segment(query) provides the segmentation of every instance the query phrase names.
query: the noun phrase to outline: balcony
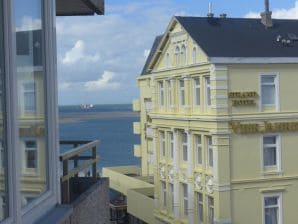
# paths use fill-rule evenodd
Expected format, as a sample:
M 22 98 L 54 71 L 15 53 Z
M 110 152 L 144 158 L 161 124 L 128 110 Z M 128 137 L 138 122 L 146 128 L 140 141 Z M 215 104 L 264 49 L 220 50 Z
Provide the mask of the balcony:
M 136 134 L 141 134 L 141 123 L 139 122 L 133 122 L 133 133 Z
M 139 145 L 134 145 L 134 156 L 138 158 L 141 158 L 142 156 L 141 146 Z
M 137 99 L 133 101 L 133 111 L 138 112 L 142 111 L 141 110 L 141 106 L 140 101 L 141 100 Z
M 60 155 L 60 160 L 62 167 L 62 172 L 60 180 L 61 184 L 61 205 L 58 205 L 53 209 L 37 223 L 48 224 L 46 223 L 70 224 L 85 224 L 89 223 L 100 224 L 109 223 L 109 182 L 107 178 L 100 177 L 96 168 L 97 162 L 99 158 L 97 154 L 97 149 L 99 142 L 98 140 L 90 142 L 88 141 L 61 141 L 59 145 L 66 145 L 71 146 L 72 149 L 65 152 Z

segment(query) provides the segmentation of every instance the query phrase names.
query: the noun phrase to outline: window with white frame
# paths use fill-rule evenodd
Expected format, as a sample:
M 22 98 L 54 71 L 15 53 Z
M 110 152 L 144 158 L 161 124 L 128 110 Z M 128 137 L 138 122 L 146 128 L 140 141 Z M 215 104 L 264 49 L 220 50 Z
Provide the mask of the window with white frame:
M 171 208 L 171 212 L 174 213 L 174 208 L 175 210 L 174 203 L 174 185 L 171 183 L 169 183 L 170 198 Z
M 209 196 L 208 197 L 208 224 L 214 224 L 214 198 Z
M 167 205 L 167 193 L 166 186 L 166 182 L 162 181 L 161 182 L 161 205 L 164 207 L 168 206 Z
M 31 82 L 27 82 L 23 83 L 23 92 L 24 102 L 23 100 L 24 106 L 24 112 L 27 113 L 35 113 L 36 111 L 36 83 L 33 81 L 29 81 Z
M 199 106 L 200 104 L 200 99 L 201 95 L 200 92 L 201 90 L 200 79 L 201 78 L 197 77 L 193 79 L 194 91 L 194 104 L 195 106 Z
M 173 91 L 172 93 L 173 90 L 172 81 L 170 80 L 167 81 L 167 86 L 168 90 L 167 93 L 167 97 L 168 107 L 171 107 L 173 104 L 173 95 L 172 97 L 173 93 L 172 95 Z
M 276 106 L 277 102 L 277 76 L 275 75 L 261 75 L 261 101 L 262 107 L 268 107 L 268 106 L 272 107 Z
M 207 146 L 208 160 L 208 165 L 211 169 L 213 166 L 214 161 L 213 156 L 213 149 L 212 142 L 212 138 L 211 136 L 207 136 L 206 138 L 207 142 Z
M 263 224 L 281 224 L 281 216 L 282 218 L 281 211 L 282 213 L 281 206 L 281 194 L 266 194 L 264 195 L 263 208 L 263 220 L 264 220 Z
M 160 131 L 159 133 L 160 147 L 160 155 L 163 159 L 166 155 L 165 140 L 165 133 L 164 131 Z
M 160 107 L 163 107 L 164 105 L 164 83 L 163 81 L 159 81 L 158 83 L 159 93 L 159 103 Z
M 182 161 L 187 162 L 188 160 L 188 138 L 187 134 L 182 132 L 181 135 L 181 145 L 182 157 Z
M 185 106 L 185 81 L 183 80 L 179 80 L 179 100 L 180 106 Z
M 180 48 L 178 45 L 175 49 L 175 60 L 176 66 L 179 66 L 180 64 Z
M 204 209 L 203 194 L 201 193 L 197 193 L 197 208 L 198 218 L 199 224 L 203 224 L 204 220 Z
M 182 65 L 186 65 L 187 61 L 187 54 L 185 45 L 182 45 L 181 50 L 181 63 Z
M 168 52 L 166 55 L 166 68 L 170 68 L 171 66 L 171 62 L 170 55 Z
M 206 76 L 205 79 L 205 103 L 207 107 L 211 106 L 211 91 L 210 80 L 210 76 Z
M 182 190 L 183 206 L 183 214 L 184 216 L 188 216 L 188 188 L 187 184 L 182 183 Z
M 197 63 L 197 50 L 195 46 L 192 51 L 192 63 L 195 64 Z
M 174 157 L 174 133 L 172 132 L 168 132 L 168 139 L 169 145 L 168 143 L 169 149 L 169 156 L 172 160 Z
M 24 160 L 25 164 L 25 168 L 37 168 L 37 144 L 36 140 L 24 140 L 25 149 L 24 155 L 25 153 L 25 158 Z
M 277 135 L 267 135 L 263 136 L 263 166 L 265 169 L 268 168 L 273 168 L 277 169 L 278 168 L 279 158 L 279 150 L 280 152 L 279 145 L 279 136 Z
M 195 135 L 195 144 L 196 152 L 195 150 L 196 156 L 196 164 L 198 165 L 202 165 L 202 139 L 201 135 Z

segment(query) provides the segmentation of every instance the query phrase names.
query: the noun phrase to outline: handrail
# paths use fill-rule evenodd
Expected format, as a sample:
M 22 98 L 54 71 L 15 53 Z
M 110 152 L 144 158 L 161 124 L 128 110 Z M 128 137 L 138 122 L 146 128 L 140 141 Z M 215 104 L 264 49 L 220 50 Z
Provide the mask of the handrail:
M 92 178 L 97 179 L 96 164 L 99 157 L 97 154 L 97 147 L 100 142 L 99 140 L 91 141 L 60 141 L 60 145 L 72 145 L 75 147 L 68 151 L 61 154 L 59 158 L 62 163 L 63 167 L 63 174 L 61 178 L 62 194 L 62 204 L 69 204 L 71 199 L 70 196 L 70 179 L 73 177 L 78 177 L 79 172 L 91 166 L 92 168 Z M 85 155 L 79 155 L 91 149 L 93 154 L 89 156 Z M 74 168 L 69 170 L 69 163 L 70 159 L 74 161 Z M 78 160 L 84 160 L 85 162 L 79 165 Z
M 72 157 L 76 156 L 85 151 L 89 150 L 89 149 L 97 146 L 100 142 L 99 140 L 95 140 L 95 141 L 90 142 L 86 144 L 86 143 L 83 145 L 77 147 L 73 149 L 68 151 L 61 154 L 60 155 L 60 161 L 61 161 L 72 158 Z

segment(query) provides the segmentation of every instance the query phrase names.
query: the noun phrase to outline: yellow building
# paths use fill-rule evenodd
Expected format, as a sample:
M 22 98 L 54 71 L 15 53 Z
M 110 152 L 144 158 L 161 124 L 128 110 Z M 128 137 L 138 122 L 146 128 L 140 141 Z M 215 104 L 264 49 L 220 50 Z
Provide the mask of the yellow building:
M 297 148 L 298 142 L 298 102 L 295 97 L 298 92 L 297 84 L 298 80 L 298 20 L 271 20 L 271 14 L 268 10 L 262 13 L 262 19 L 238 19 L 228 18 L 224 15 L 217 19 L 210 14 L 207 18 L 191 17 L 173 17 L 163 36 L 157 37 L 142 73 L 138 80 L 140 91 L 140 98 L 134 102 L 134 109 L 140 112 L 140 122 L 134 124 L 134 132 L 141 135 L 141 144 L 135 147 L 135 156 L 141 157 L 141 168 L 131 167 L 104 168 L 103 173 L 110 178 L 112 188 L 127 196 L 127 212 L 145 223 L 264 224 L 296 224 L 298 220 L 298 152 Z M 147 183 L 144 179 L 154 176 L 154 183 Z

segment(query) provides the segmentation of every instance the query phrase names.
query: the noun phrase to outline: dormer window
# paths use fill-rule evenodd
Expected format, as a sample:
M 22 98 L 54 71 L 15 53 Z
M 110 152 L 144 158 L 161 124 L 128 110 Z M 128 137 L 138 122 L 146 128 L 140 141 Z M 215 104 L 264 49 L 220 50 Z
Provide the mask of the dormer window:
M 181 52 L 181 65 L 185 65 L 187 60 L 186 48 L 185 45 L 182 45 Z
M 180 48 L 178 45 L 175 50 L 175 60 L 176 66 L 179 66 L 180 64 Z

